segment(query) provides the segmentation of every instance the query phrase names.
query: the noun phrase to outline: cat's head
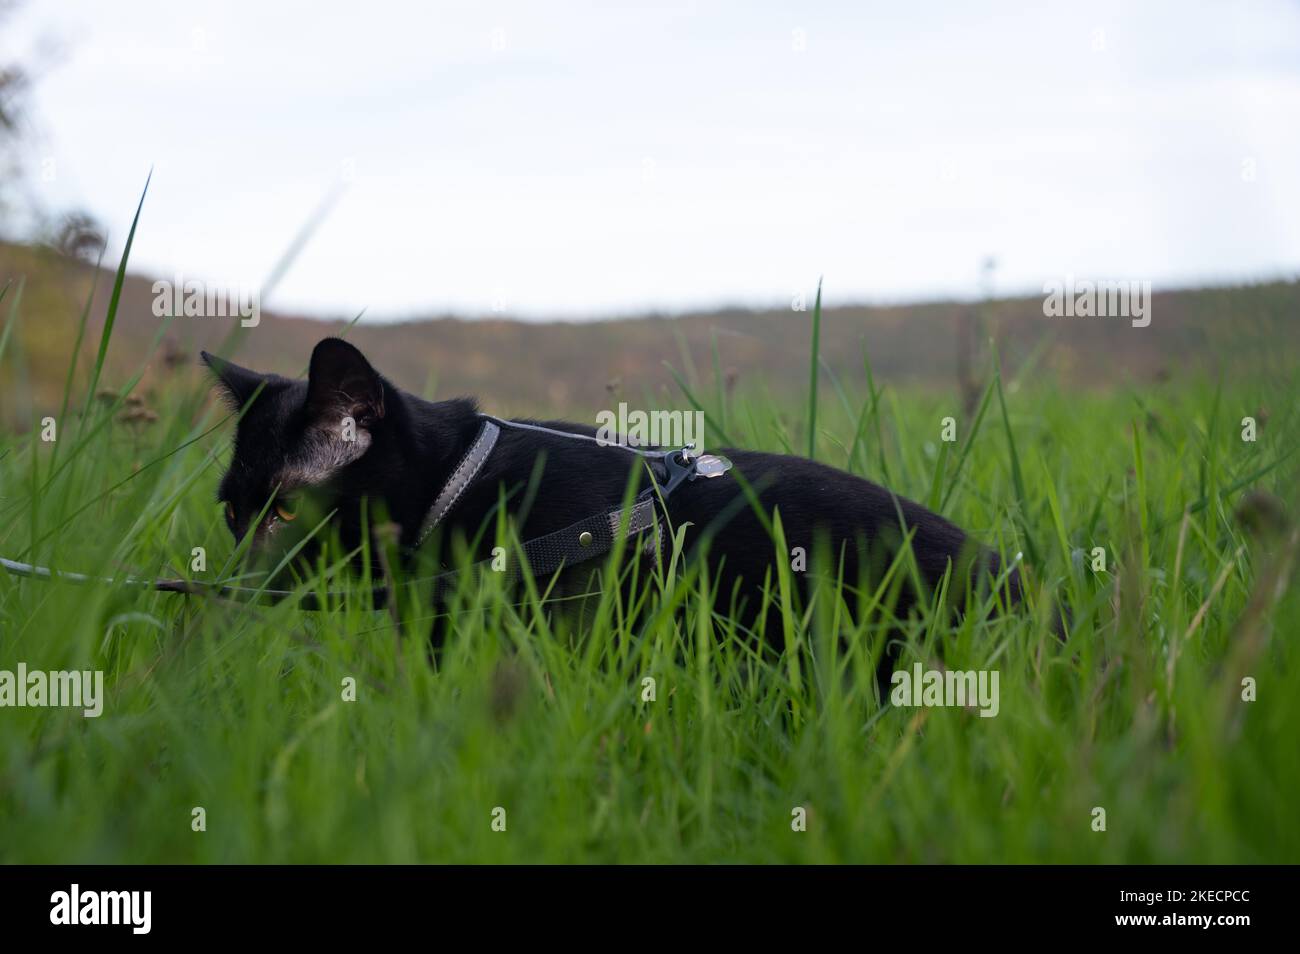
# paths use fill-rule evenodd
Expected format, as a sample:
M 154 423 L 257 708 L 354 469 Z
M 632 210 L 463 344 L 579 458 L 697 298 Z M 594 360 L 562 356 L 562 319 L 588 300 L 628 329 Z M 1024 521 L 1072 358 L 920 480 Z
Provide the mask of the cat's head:
M 252 550 L 266 554 L 283 553 L 330 514 L 348 548 L 358 545 L 363 500 L 382 495 L 386 470 L 391 467 L 393 404 L 399 400 L 397 393 L 372 367 L 358 349 L 339 338 L 325 338 L 314 348 L 306 381 L 259 373 L 204 352 L 201 359 L 216 375 L 222 394 L 239 415 L 230 465 L 219 485 L 218 496 L 230 531 L 238 541 L 250 533 Z M 302 552 L 309 556 L 316 548 L 311 545 Z

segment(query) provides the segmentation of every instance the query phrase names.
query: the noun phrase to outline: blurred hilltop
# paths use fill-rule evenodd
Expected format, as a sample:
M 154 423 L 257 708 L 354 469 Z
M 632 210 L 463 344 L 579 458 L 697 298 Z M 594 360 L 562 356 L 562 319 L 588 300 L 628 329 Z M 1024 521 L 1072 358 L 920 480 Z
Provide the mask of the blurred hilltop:
M 962 342 L 995 340 L 1007 370 L 1023 368 L 1025 384 L 1042 380 L 1066 388 L 1096 389 L 1197 374 L 1237 376 L 1271 373 L 1293 376 L 1300 361 L 1300 284 L 1287 282 L 1154 293 L 1151 326 L 1139 330 L 1119 318 L 1044 318 L 1040 296 L 972 303 L 948 302 L 880 307 L 825 307 L 820 350 L 826 367 L 841 379 L 862 381 L 865 354 L 881 382 L 968 391 L 970 374 L 963 373 Z M 346 333 L 388 378 L 425 396 L 477 395 L 488 409 L 504 413 L 584 413 L 624 399 L 634 406 L 681 406 L 682 400 L 667 365 L 714 388 L 714 367 L 724 381 L 748 387 L 761 383 L 778 396 L 806 391 L 812 301 L 806 312 L 733 310 L 588 322 L 525 322 L 496 317 L 472 320 L 444 317 L 398 323 L 356 325 Z M 97 350 L 114 274 L 45 247 L 0 243 L 0 285 L 14 281 L 0 311 L 0 322 L 7 321 L 21 280 L 21 301 L 0 370 L 0 420 L 28 427 L 34 414 L 58 407 L 81 312 L 94 283 L 95 291 L 79 367 L 89 369 Z M 242 330 L 234 318 L 177 318 L 165 329 L 153 312 L 152 276 L 127 276 L 104 375 L 104 387 L 116 387 L 148 358 L 149 366 L 141 386 L 147 394 L 170 377 L 199 374 L 198 349 L 219 349 L 233 330 L 237 335 L 224 353 L 251 367 L 296 376 L 304 370 L 313 343 L 347 324 L 262 310 L 259 326 Z M 977 368 L 982 359 L 978 347 L 967 350 Z

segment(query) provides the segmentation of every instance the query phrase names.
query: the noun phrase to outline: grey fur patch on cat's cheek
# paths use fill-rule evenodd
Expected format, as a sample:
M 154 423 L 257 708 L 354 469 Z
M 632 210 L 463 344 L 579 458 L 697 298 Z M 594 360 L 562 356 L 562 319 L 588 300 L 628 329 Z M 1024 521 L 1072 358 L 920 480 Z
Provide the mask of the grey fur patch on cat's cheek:
M 345 439 L 342 432 L 323 427 L 309 429 L 301 446 L 296 449 L 289 462 L 281 471 L 277 479 L 281 487 L 295 487 L 320 484 L 338 471 L 362 457 L 372 444 L 370 431 L 357 427 L 351 440 Z

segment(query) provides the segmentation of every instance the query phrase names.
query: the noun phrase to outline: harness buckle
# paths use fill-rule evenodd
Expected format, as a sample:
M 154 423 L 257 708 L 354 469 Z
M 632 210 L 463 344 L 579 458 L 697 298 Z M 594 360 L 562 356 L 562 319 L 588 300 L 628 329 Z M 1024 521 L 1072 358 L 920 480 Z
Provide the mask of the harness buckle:
M 730 460 L 719 455 L 707 454 L 691 457 L 694 444 L 688 444 L 679 451 L 667 453 L 661 459 L 666 471 L 666 478 L 660 485 L 660 493 L 665 500 L 685 481 L 700 478 L 712 478 L 724 475 L 733 465 Z

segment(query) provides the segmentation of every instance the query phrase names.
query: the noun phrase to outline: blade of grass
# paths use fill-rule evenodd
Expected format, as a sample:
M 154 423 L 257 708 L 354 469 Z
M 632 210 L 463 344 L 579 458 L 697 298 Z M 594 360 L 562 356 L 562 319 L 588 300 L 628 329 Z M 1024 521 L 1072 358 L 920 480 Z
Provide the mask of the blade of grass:
M 819 366 L 822 284 L 823 279 L 819 278 L 812 319 L 812 332 L 808 410 L 808 459 L 816 460 L 817 412 Z
M 1018 503 L 1018 522 L 1025 540 L 1025 545 L 1030 559 L 1036 566 L 1039 562 L 1039 553 L 1029 526 L 1029 510 L 1027 496 L 1013 431 L 1011 427 L 1002 384 L 1002 372 L 1000 358 L 995 340 L 990 339 L 990 347 L 992 352 L 994 367 L 994 381 L 999 401 L 1004 428 L 1007 439 L 1013 483 Z
M 83 422 L 88 414 L 95 395 L 106 357 L 115 322 L 125 278 L 127 264 L 141 213 L 152 175 L 151 169 L 145 183 L 127 238 L 115 277 L 113 288 L 107 310 L 96 360 L 87 391 L 83 412 Z
M 946 507 L 957 482 L 975 439 L 979 431 L 993 392 L 992 381 L 986 388 L 972 425 L 969 431 L 946 491 L 939 503 L 937 510 L 942 513 Z

